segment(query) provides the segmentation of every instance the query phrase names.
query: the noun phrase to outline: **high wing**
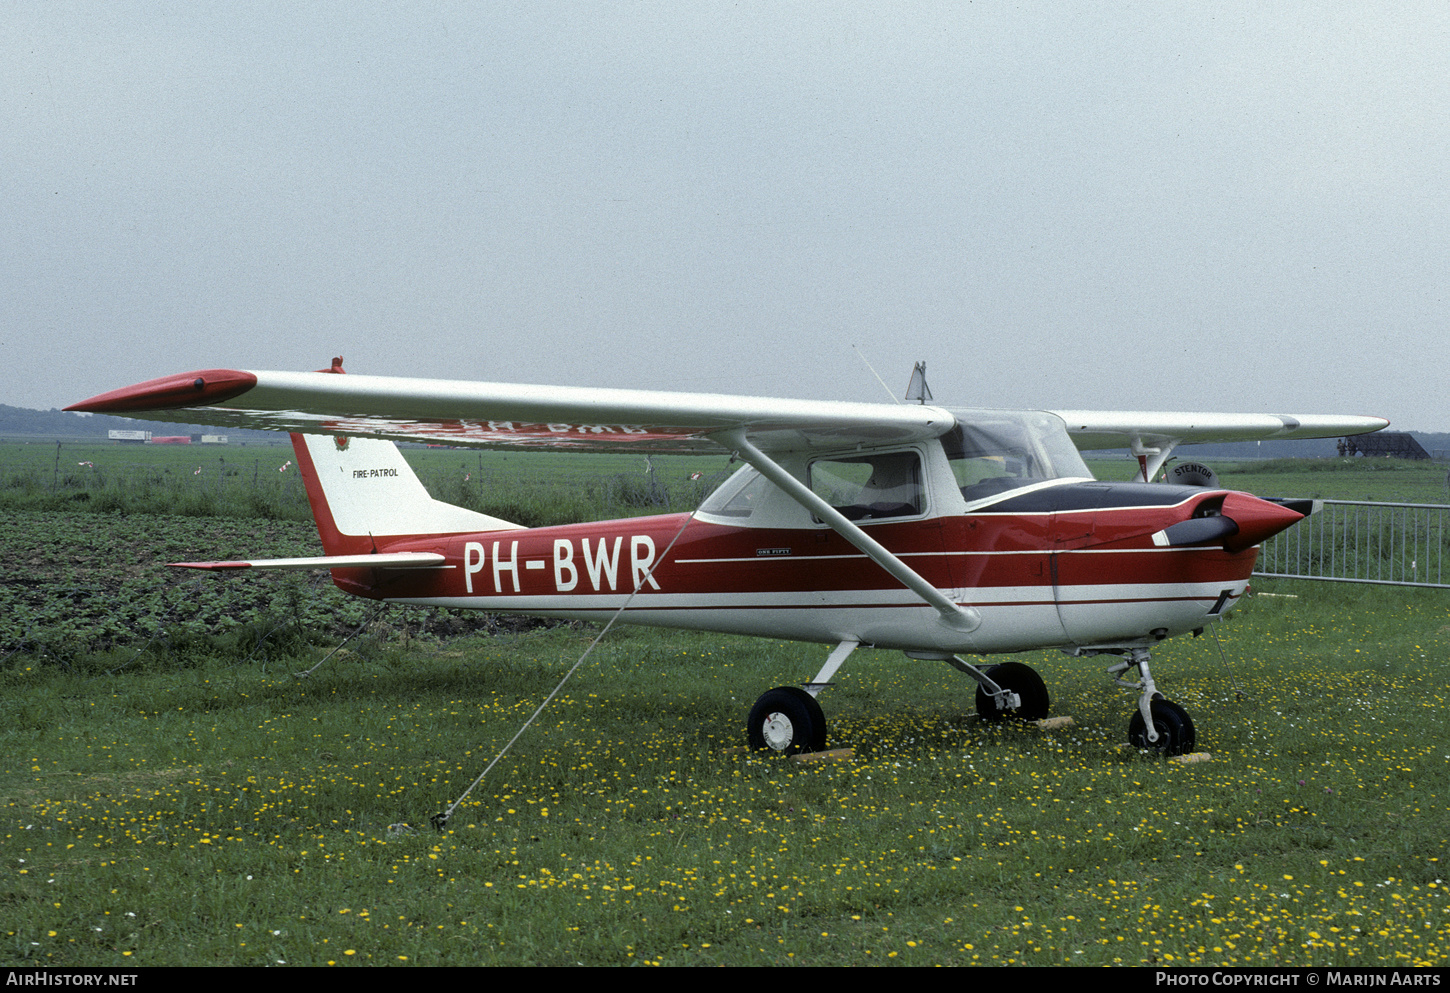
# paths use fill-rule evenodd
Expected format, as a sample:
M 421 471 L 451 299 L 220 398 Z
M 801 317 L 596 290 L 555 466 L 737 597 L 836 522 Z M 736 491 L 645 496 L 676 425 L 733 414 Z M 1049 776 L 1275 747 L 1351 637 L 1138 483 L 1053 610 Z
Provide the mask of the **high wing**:
M 690 453 L 718 453 L 740 431 L 762 452 L 903 444 L 939 436 L 972 414 L 935 406 L 813 401 L 637 390 L 526 385 L 340 374 L 340 362 L 332 372 L 288 372 L 211 369 L 164 377 L 96 396 L 65 409 L 146 419 L 320 434 L 365 436 L 483 448 Z M 1334 437 L 1368 433 L 1389 425 L 1383 418 L 1356 416 L 1133 412 L 1057 411 L 1079 449 L 1123 448 L 1164 457 L 1178 443 Z
M 1346 436 L 1373 432 L 1388 426 L 1389 421 L 1378 417 L 1331 415 L 1300 415 L 1118 411 L 1052 410 L 1062 418 L 1078 447 L 1085 450 L 1178 444 L 1232 442 L 1255 440 L 1291 440 Z
M 1143 480 L 1152 480 L 1178 445 L 1183 444 L 1264 440 L 1290 440 L 1348 436 L 1373 432 L 1388 426 L 1388 420 L 1376 417 L 1341 415 L 1295 415 L 1124 411 L 1112 412 L 1072 410 L 1053 411 L 1063 420 L 1079 450 L 1126 448 L 1140 458 Z
M 633 390 L 523 385 L 322 373 L 246 371 L 210 369 L 161 378 L 100 395 L 66 409 L 147 419 L 316 434 L 353 435 L 481 448 L 680 453 L 718 453 L 722 447 L 709 436 L 744 428 L 755 445 L 766 451 L 908 443 L 941 435 L 957 422 L 953 414 L 936 407 L 791 400 Z

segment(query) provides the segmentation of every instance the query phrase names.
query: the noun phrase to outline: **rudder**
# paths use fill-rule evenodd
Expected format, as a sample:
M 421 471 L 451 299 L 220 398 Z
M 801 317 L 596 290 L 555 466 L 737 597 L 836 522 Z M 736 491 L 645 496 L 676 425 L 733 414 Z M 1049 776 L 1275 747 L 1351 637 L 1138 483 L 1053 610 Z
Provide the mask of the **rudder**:
M 328 555 L 363 554 L 377 550 L 376 540 L 386 537 L 466 533 L 520 529 L 519 525 L 433 499 L 393 442 L 378 439 L 292 434 L 291 439 L 324 549 Z

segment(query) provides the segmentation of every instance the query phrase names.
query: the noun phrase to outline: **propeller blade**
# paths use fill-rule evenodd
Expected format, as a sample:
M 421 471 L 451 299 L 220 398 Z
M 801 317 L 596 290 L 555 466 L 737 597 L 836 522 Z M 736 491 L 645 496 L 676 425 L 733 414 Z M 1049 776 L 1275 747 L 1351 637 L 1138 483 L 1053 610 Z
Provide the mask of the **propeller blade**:
M 1240 528 L 1235 521 L 1225 516 L 1212 516 L 1182 521 L 1152 535 L 1154 544 L 1160 547 L 1172 547 L 1220 541 L 1236 534 Z

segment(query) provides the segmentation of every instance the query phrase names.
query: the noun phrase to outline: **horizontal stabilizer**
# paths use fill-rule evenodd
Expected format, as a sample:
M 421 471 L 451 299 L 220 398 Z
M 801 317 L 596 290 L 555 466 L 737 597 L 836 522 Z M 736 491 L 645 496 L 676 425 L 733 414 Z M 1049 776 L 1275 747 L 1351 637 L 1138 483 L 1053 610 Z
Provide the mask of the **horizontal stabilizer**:
M 211 570 L 257 569 L 292 570 L 351 568 L 427 569 L 444 567 L 446 559 L 443 554 L 422 552 L 402 552 L 398 553 L 343 555 L 272 559 L 205 562 L 187 562 L 171 563 L 171 567 Z

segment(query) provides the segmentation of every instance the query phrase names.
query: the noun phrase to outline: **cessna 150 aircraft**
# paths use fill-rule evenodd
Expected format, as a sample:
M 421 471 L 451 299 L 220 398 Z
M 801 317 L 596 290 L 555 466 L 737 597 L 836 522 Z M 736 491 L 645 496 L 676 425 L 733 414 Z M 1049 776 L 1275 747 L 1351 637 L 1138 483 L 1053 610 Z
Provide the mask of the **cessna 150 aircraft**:
M 976 709 L 983 718 L 1044 718 L 1050 698 L 1038 673 L 1018 661 L 980 667 L 959 657 L 1057 648 L 1075 656 L 1114 655 L 1109 674 L 1139 695 L 1128 739 L 1172 755 L 1193 750 L 1196 730 L 1186 711 L 1159 695 L 1148 664 L 1155 643 L 1221 620 L 1245 594 L 1260 542 L 1311 512 L 1310 502 L 1265 501 L 1240 492 L 1150 482 L 1179 443 L 1344 436 L 1380 430 L 1389 422 L 1371 417 L 1011 410 L 807 401 L 611 389 L 532 386 L 344 375 L 340 358 L 329 371 L 296 373 L 211 369 L 160 378 L 100 395 L 67 409 L 150 419 L 188 422 L 290 431 L 325 554 L 303 559 L 178 563 L 196 568 L 327 568 L 344 592 L 392 602 L 590 620 L 621 612 L 624 622 L 808 641 L 835 646 L 810 682 L 768 690 L 753 706 L 746 725 L 751 746 L 790 752 L 824 749 L 827 724 L 816 698 L 855 649 L 864 645 L 948 663 L 976 681 Z M 692 513 L 530 529 L 431 499 L 393 443 L 399 440 L 501 449 L 654 453 L 731 453 L 745 464 Z M 1078 449 L 1129 448 L 1141 461 L 1136 483 L 1096 482 Z

